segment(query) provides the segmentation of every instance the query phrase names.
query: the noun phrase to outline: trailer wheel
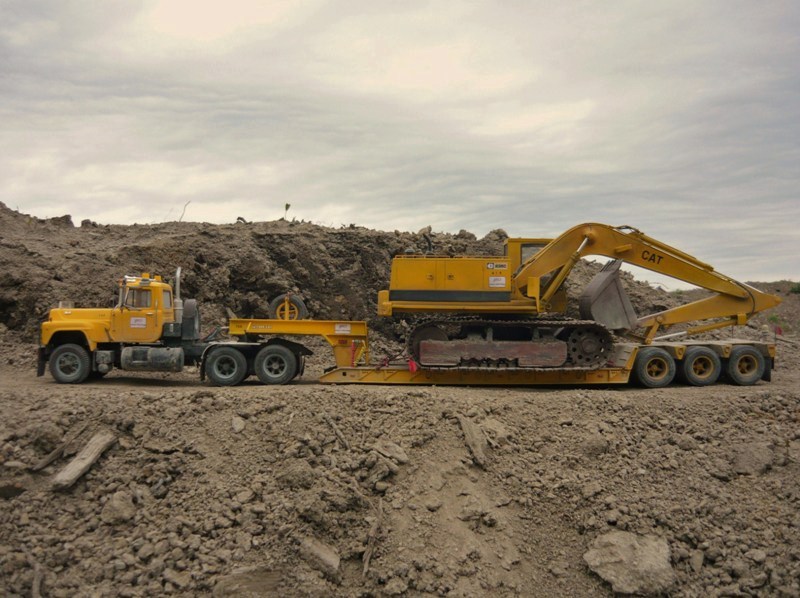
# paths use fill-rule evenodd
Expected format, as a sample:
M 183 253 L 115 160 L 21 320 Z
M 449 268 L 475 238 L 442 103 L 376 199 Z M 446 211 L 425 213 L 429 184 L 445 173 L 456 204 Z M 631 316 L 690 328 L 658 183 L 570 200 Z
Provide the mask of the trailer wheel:
M 298 296 L 291 294 L 281 294 L 273 299 L 269 304 L 269 314 L 270 318 L 274 319 L 291 320 L 304 319 L 308 317 L 308 310 L 302 299 Z
M 675 362 L 671 355 L 663 349 L 656 347 L 648 347 L 639 351 L 634 367 L 634 375 L 639 384 L 647 388 L 660 388 L 669 385 L 674 379 L 676 372 L 676 367 Z
M 239 351 L 230 347 L 221 347 L 212 351 L 206 361 L 206 371 L 213 384 L 220 386 L 234 386 L 242 382 L 247 374 L 247 362 L 245 356 Z
M 298 362 L 297 358 L 293 352 L 285 346 L 277 344 L 271 344 L 260 350 L 255 359 L 254 364 L 255 372 L 261 382 L 265 384 L 285 384 L 292 380 L 298 373 Z
M 714 384 L 719 378 L 722 370 L 721 360 L 715 351 L 707 347 L 698 346 L 688 348 L 681 363 L 680 372 L 682 380 L 693 386 L 705 386 Z
M 729 357 L 726 370 L 727 376 L 734 384 L 744 386 L 752 385 L 762 378 L 765 367 L 765 360 L 762 354 L 757 350 L 750 346 L 738 346 L 733 348 Z
M 78 384 L 84 382 L 91 372 L 91 363 L 88 352 L 84 348 L 79 345 L 69 343 L 58 346 L 53 352 L 49 360 L 49 368 L 52 376 L 58 383 L 65 384 Z

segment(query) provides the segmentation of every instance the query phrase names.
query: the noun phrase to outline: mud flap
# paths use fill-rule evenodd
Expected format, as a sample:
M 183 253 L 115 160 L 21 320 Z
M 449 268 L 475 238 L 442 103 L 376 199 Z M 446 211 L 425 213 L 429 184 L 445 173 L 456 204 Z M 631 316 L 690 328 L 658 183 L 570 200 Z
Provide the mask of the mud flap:
M 579 302 L 579 307 L 581 318 L 594 321 L 612 330 L 629 330 L 635 327 L 637 317 L 634 309 L 619 279 L 619 269 L 621 265 L 621 260 L 614 260 L 605 265 L 602 269 L 592 280 L 581 295 Z
M 765 359 L 766 364 L 761 379 L 766 382 L 771 382 L 771 373 L 775 366 L 775 362 L 774 358 L 769 358 L 769 357 Z
M 37 353 L 37 377 L 40 377 L 44 375 L 46 366 L 46 357 L 45 353 L 46 351 L 45 347 L 39 347 Z

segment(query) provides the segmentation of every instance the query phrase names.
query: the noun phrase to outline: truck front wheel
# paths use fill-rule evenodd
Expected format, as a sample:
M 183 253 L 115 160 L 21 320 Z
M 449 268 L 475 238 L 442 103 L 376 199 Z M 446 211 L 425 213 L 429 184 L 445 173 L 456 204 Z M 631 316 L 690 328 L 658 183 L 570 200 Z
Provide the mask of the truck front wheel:
M 212 351 L 208 357 L 206 363 L 206 371 L 213 384 L 220 386 L 234 386 L 243 381 L 247 374 L 247 361 L 244 355 L 236 349 L 229 347 L 222 347 Z
M 277 344 L 273 344 L 267 346 L 260 350 L 255 359 L 254 366 L 255 372 L 261 382 L 265 384 L 285 384 L 292 380 L 296 375 L 298 371 L 298 361 L 294 353 L 285 346 Z
M 49 359 L 49 368 L 52 376 L 58 383 L 65 384 L 78 384 L 84 382 L 91 372 L 91 361 L 88 353 L 84 348 L 79 345 L 69 343 L 58 346 L 52 353 Z

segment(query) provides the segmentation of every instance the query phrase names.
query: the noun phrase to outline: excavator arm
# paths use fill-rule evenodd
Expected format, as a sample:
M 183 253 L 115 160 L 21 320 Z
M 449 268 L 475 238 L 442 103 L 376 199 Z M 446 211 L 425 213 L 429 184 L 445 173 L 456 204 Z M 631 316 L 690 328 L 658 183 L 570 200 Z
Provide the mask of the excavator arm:
M 780 298 L 763 292 L 715 271 L 713 267 L 688 254 L 655 239 L 630 226 L 615 227 L 589 222 L 569 229 L 521 264 L 512 278 L 512 294 L 533 299 L 539 312 L 551 311 L 550 301 L 561 287 L 574 266 L 584 256 L 602 256 L 644 268 L 691 284 L 710 291 L 716 295 L 681 306 L 639 318 L 631 317 L 632 309 L 616 278 L 616 268 L 607 269 L 606 277 L 615 279 L 601 281 L 594 285 L 603 316 L 596 320 L 626 321 L 629 325 L 624 328 L 646 328 L 643 341 L 650 342 L 661 327 L 701 320 L 717 320 L 711 323 L 691 328 L 686 332 L 691 334 L 731 325 L 743 325 L 755 314 L 780 304 Z M 611 328 L 623 328 L 617 324 Z

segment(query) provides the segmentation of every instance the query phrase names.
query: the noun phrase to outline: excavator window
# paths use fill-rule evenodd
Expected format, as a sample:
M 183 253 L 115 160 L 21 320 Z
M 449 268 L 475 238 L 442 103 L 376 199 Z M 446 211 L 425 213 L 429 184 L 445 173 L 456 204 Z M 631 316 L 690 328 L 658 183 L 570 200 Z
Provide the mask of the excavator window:
M 521 247 L 521 263 L 523 263 L 532 256 L 539 252 L 545 245 L 541 244 L 523 244 Z

